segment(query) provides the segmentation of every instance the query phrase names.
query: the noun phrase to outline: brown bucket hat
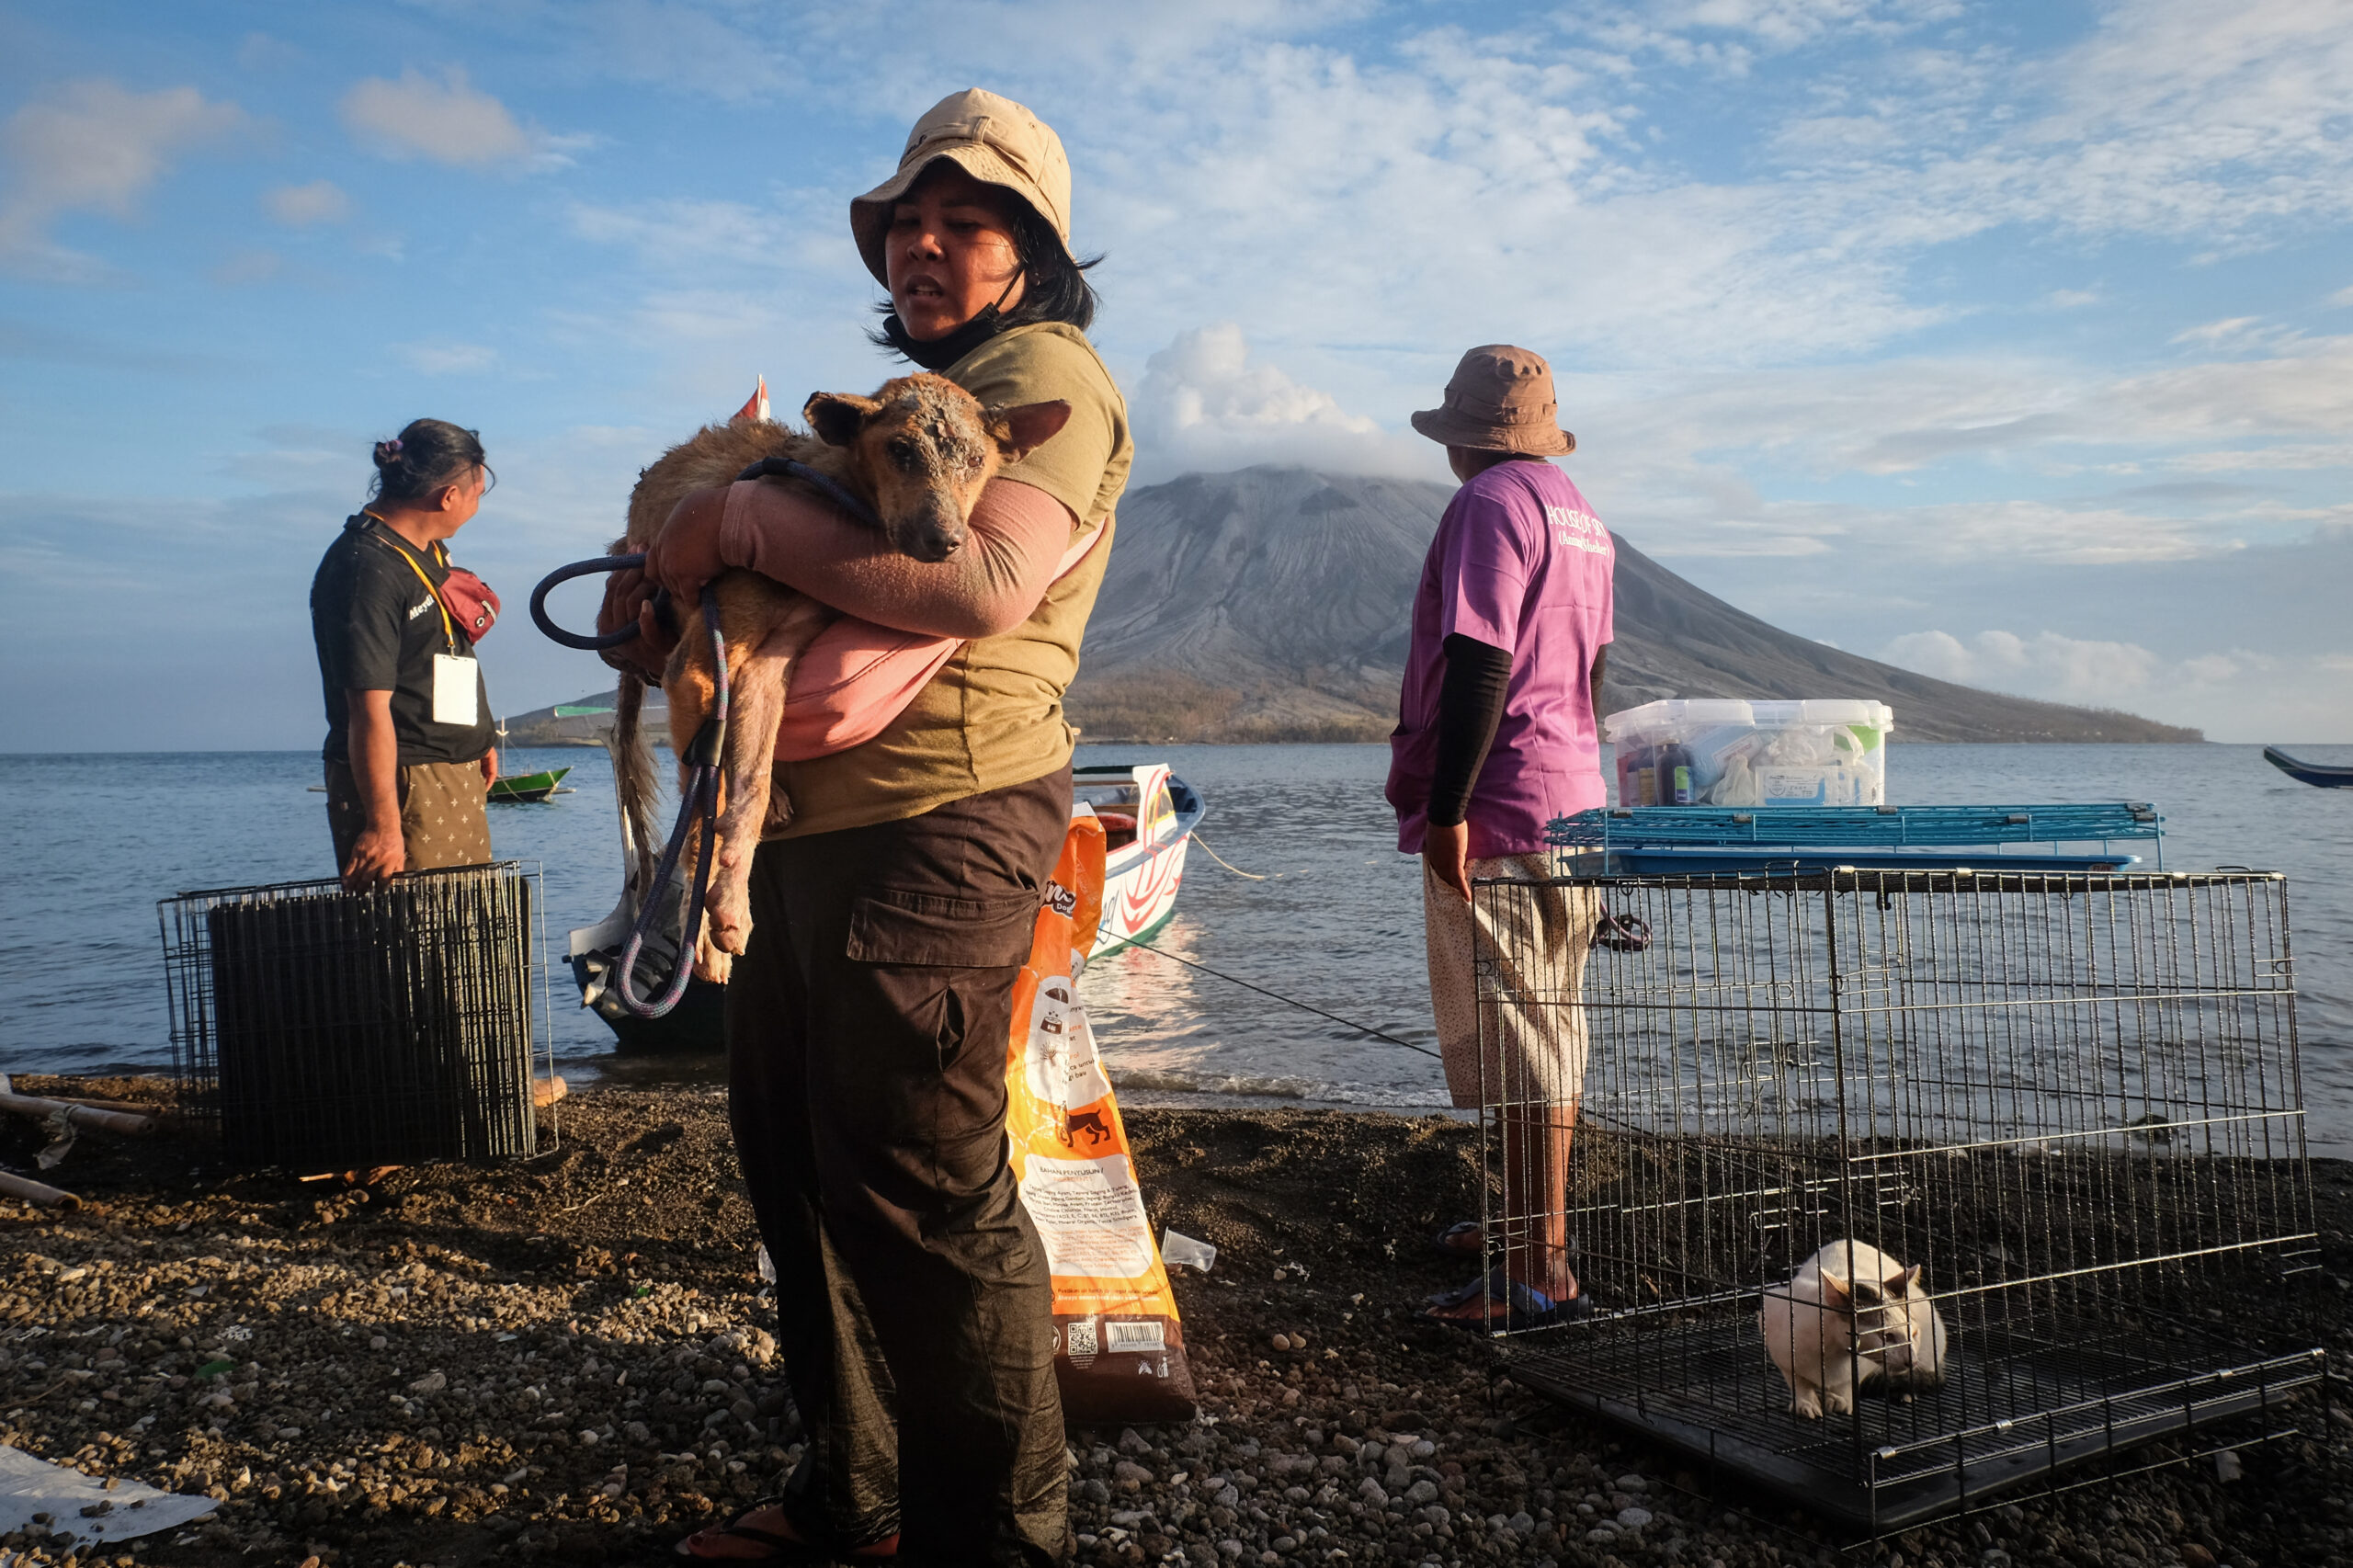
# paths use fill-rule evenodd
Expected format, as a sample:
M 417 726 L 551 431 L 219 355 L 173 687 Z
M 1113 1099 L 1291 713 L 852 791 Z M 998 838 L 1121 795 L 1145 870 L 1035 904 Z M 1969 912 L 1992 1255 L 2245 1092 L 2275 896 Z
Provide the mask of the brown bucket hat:
M 851 202 L 851 223 L 858 248 L 873 277 L 886 284 L 885 243 L 894 203 L 935 160 L 948 158 L 980 181 L 1006 188 L 1020 198 L 1049 223 L 1069 254 L 1071 177 L 1066 153 L 1056 133 L 1024 106 L 995 94 L 973 87 L 943 98 L 915 122 L 892 177 Z
M 1544 456 L 1564 455 L 1575 450 L 1574 436 L 1559 427 L 1552 372 L 1545 358 L 1530 350 L 1508 345 L 1487 345 L 1466 351 L 1447 387 L 1441 408 L 1413 413 L 1410 422 L 1417 432 L 1445 445 Z

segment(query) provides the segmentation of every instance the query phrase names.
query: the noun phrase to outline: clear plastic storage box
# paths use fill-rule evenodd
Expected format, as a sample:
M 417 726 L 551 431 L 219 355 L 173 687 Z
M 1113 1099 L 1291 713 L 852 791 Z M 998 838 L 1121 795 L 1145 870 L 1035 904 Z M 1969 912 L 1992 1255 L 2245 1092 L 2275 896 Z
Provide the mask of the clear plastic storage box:
M 1603 736 L 1615 745 L 1619 806 L 1704 805 L 1733 807 L 1852 806 L 1885 804 L 1885 743 L 1893 724 L 1890 707 L 1875 700 L 1691 699 L 1655 701 L 1606 717 Z

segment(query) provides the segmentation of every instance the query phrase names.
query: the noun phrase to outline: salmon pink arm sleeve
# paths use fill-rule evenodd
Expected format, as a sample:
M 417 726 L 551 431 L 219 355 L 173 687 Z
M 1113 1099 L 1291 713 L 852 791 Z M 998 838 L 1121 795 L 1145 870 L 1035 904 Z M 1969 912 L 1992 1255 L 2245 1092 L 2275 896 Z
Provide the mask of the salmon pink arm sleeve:
M 973 639 L 1009 631 L 1033 614 L 1057 574 L 1076 520 L 1067 507 L 1045 492 L 1015 480 L 991 480 L 972 511 L 966 544 L 944 562 L 918 562 L 892 550 L 879 531 L 845 518 L 835 507 L 788 484 L 762 480 L 733 483 L 724 503 L 719 541 L 722 559 L 785 584 L 847 615 L 891 629 L 932 637 Z

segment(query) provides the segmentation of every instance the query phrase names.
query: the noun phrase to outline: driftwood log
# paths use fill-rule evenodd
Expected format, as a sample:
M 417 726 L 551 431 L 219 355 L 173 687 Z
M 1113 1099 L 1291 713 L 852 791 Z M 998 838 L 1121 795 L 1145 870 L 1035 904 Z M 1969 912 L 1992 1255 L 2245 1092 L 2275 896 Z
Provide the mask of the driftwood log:
M 79 1209 L 82 1201 L 74 1195 L 26 1177 L 0 1171 L 0 1193 L 23 1199 L 43 1207 L 69 1209 Z
M 150 1116 L 98 1108 L 73 1102 L 0 1091 L 0 1109 L 42 1120 L 63 1116 L 65 1125 L 76 1129 L 91 1129 L 134 1136 L 154 1131 L 157 1119 Z

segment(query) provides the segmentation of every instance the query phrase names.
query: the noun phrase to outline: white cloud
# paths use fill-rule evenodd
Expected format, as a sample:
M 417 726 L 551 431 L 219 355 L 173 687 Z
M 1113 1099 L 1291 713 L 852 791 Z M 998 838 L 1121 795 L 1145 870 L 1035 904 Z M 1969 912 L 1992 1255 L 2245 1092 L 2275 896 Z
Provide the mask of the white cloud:
M 2054 309 L 2077 309 L 2099 303 L 2103 297 L 2096 290 L 2055 290 L 2046 295 L 2043 302 Z
M 2353 285 L 2332 293 L 2326 301 L 2330 305 L 2344 308 L 2353 308 Z
M 2211 348 L 2246 341 L 2260 328 L 2262 317 L 2242 316 L 2215 321 L 2188 328 L 2175 335 L 2166 341 L 2172 345 L 2190 344 Z
M 2080 41 L 2055 49 L 2022 43 L 2006 28 L 1954 28 L 1968 13 L 1949 0 L 1675 0 L 1644 8 L 1583 5 L 1549 22 L 1492 23 L 1473 7 L 1436 27 L 1411 6 L 1370 28 L 1365 1 L 1114 9 L 1043 0 L 1009 30 L 996 9 L 935 3 L 798 16 L 788 49 L 728 6 L 613 0 L 565 13 L 534 11 L 569 53 L 608 76 L 723 96 L 755 93 L 874 126 L 876 151 L 840 178 L 816 234 L 840 244 L 839 196 L 884 166 L 901 126 L 941 91 L 982 79 L 1031 103 L 1062 131 L 1076 161 L 1079 243 L 1112 253 L 1105 283 L 1139 277 L 1139 258 L 1182 256 L 1117 298 L 1126 350 L 1138 355 L 1205 321 L 1233 318 L 1259 347 L 1305 371 L 1298 347 L 1410 336 L 1410 349 L 1441 356 L 1495 336 L 1538 343 L 1562 363 L 1634 368 L 1787 363 L 1870 350 L 1960 313 L 1913 287 L 1912 270 L 1938 246 L 2011 224 L 2073 236 L 2159 235 L 2227 248 L 2256 245 L 2353 214 L 2353 148 L 2337 118 L 2353 89 L 2353 35 L 2337 0 L 2252 0 L 2222 19 L 2206 0 L 2121 0 L 2091 17 Z M 1770 59 L 1788 76 L 1733 175 L 1677 165 L 1672 106 L 1699 74 Z M 1073 90 L 1091 80 L 1119 80 L 1116 96 Z M 2085 290 L 2061 290 L 2053 307 L 2086 304 Z
M 2170 346 L 2190 346 L 2210 352 L 2279 351 L 2294 347 L 2302 336 L 2298 331 L 2255 316 L 2241 316 L 2222 319 L 2189 327 L 2166 339 Z
M 266 192 L 263 200 L 266 209 L 278 222 L 292 227 L 304 227 L 319 223 L 340 222 L 349 215 L 351 203 L 346 193 L 333 182 L 323 178 L 301 186 L 278 186 Z
M 2353 337 L 2300 341 L 2291 354 L 2118 376 L 2062 361 L 1990 357 L 1657 377 L 1560 375 L 1563 423 L 1579 431 L 1580 451 L 1567 465 L 1612 525 L 1633 528 L 1644 548 L 1671 558 L 1814 556 L 1847 550 L 1928 562 L 2111 563 L 2209 559 L 2353 519 L 2353 503 L 2300 503 L 2274 485 L 2212 476 L 2353 466 Z M 1234 323 L 1186 330 L 1151 358 L 1131 391 L 1141 481 L 1264 461 L 1443 477 L 1432 447 L 1404 426 L 1406 411 L 1436 402 L 1446 368 L 1433 365 L 1426 386 L 1352 388 L 1347 403 L 1251 341 Z M 1859 501 L 1767 496 L 1746 474 L 1761 468 L 1808 472 L 1824 481 L 1866 478 L 1901 486 L 1927 475 L 1923 488 Z M 752 300 L 722 309 L 668 295 L 657 332 L 677 339 L 731 333 Z M 1961 462 L 2010 472 L 1993 497 L 1960 499 L 1940 474 Z M 2037 495 L 2051 474 L 2097 476 L 2090 494 Z
M 649 268 L 704 275 L 714 261 L 772 269 L 791 261 L 835 262 L 847 278 L 851 268 L 865 276 L 844 238 L 811 221 L 817 212 L 764 208 L 732 199 L 664 199 L 627 209 L 582 203 L 572 206 L 568 214 L 574 232 L 584 240 L 631 249 Z M 824 217 L 836 217 L 837 201 L 824 200 Z
M 1330 393 L 1301 384 L 1273 364 L 1253 363 L 1244 334 L 1232 323 L 1220 323 L 1184 333 L 1149 359 L 1131 408 L 1141 478 L 1151 479 L 1189 470 L 1226 470 L 1271 460 L 1357 471 L 1415 472 L 1429 467 L 1427 442 L 1384 430 L 1371 418 L 1347 412 Z
M 497 98 L 471 86 L 462 69 L 450 67 L 438 84 L 414 69 L 404 71 L 398 81 L 365 78 L 348 91 L 340 104 L 343 121 L 358 138 L 391 158 L 418 155 L 447 165 L 478 166 L 516 163 L 533 155 L 537 143 Z
M 2012 223 L 2076 234 L 2160 234 L 2242 246 L 2353 211 L 2353 144 L 2329 129 L 2353 85 L 2353 34 L 2315 0 L 2255 0 L 2201 57 L 2188 0 L 2131 0 L 2102 13 L 2077 45 L 2035 54 L 2000 33 L 1956 40 L 1943 0 L 1680 0 L 1638 12 L 1589 6 L 1557 22 L 1479 33 L 1479 23 L 1361 28 L 1363 4 L 1103 10 L 1049 1 L 1013 36 L 985 9 L 933 4 L 803 18 L 789 51 L 738 28 L 733 11 L 620 0 L 576 13 L 570 45 L 620 79 L 822 99 L 873 121 L 882 145 L 940 90 L 983 79 L 1030 103 L 1060 128 L 1076 161 L 1078 243 L 1109 251 L 1115 348 L 1138 358 L 1206 321 L 1228 319 L 1296 373 L 1336 381 L 1329 345 L 1394 347 L 1370 375 L 1393 374 L 1405 352 L 1446 361 L 1465 344 L 1506 338 L 1540 346 L 1563 367 L 1650 369 L 1801 363 L 1871 350 L 1961 313 L 1913 286 L 1912 269 L 1938 246 Z M 1686 72 L 1836 50 L 1835 65 L 1797 73 L 1742 174 L 1699 176 L 1658 150 Z M 675 203 L 724 249 L 742 245 L 773 215 L 734 201 Z M 841 249 L 839 189 L 829 186 L 802 242 Z M 839 180 L 851 189 L 888 161 L 881 149 Z M 1120 79 L 1114 97 L 1072 92 L 1070 82 Z M 2054 309 L 2091 303 L 2088 290 L 2050 294 Z M 2279 118 L 2234 133 L 2254 104 Z M 926 45 L 901 64 L 904 39 Z
M 242 68 L 256 73 L 290 69 L 302 63 L 306 57 L 299 47 L 263 32 L 254 31 L 246 34 L 238 46 L 235 58 Z
M 233 253 L 213 267 L 210 276 L 214 282 L 224 287 L 250 286 L 267 282 L 278 277 L 283 267 L 283 258 L 274 252 L 258 248 L 245 248 Z
M 416 343 L 399 346 L 395 351 L 404 361 L 421 373 L 428 375 L 450 375 L 477 374 L 490 370 L 497 365 L 499 357 L 494 349 L 480 344 L 446 343 Z
M 1881 4 L 1877 0 L 1669 0 L 1633 10 L 1592 8 L 1576 18 L 1581 32 L 1588 31 L 1606 46 L 1653 52 L 1679 63 L 1702 65 L 1734 74 L 1745 74 L 1756 57 L 1781 53 L 1823 40 L 1825 35 L 1893 37 L 1920 23 L 1951 14 L 1952 5 L 1940 3 Z
M 2046 630 L 2027 636 L 1993 629 L 1965 640 L 1938 630 L 1909 633 L 1891 641 L 1877 655 L 1890 663 L 1942 679 L 2047 700 L 2122 709 L 2202 729 L 2214 740 L 2239 742 L 2284 739 L 2353 740 L 2353 653 L 2295 657 L 2234 648 L 2170 660 L 2132 642 L 2078 639 Z
M 2049 630 L 2027 637 L 1995 630 L 1980 632 L 1968 643 L 1940 630 L 1910 633 L 1893 640 L 1880 655 L 1890 663 L 1945 680 L 2064 701 L 2118 705 L 2146 690 L 2161 665 L 2159 656 L 2134 643 L 2075 639 Z
M 2279 491 L 2179 487 L 2212 476 L 2280 474 L 2353 466 L 2353 336 L 2299 340 L 2277 354 L 2120 374 L 2059 359 L 1993 355 L 1675 376 L 1564 376 L 1561 389 L 1565 421 L 1580 434 L 1579 481 L 1600 506 L 1623 496 L 1675 540 L 1677 553 L 1777 553 L 1796 538 L 1847 540 L 1876 549 L 1918 549 L 1938 559 L 1977 554 L 2040 559 L 2166 559 L 2223 551 L 2347 515 L 2340 503 L 2307 517 Z M 1918 475 L 1927 492 L 1858 501 L 1767 501 L 1749 473 L 1794 471 L 1819 482 L 1867 478 L 1900 485 Z M 2090 474 L 2132 488 L 2131 494 L 2046 497 L 2053 481 Z M 1989 483 L 2002 499 L 1950 500 L 1957 483 L 1981 494 Z
M 170 167 L 176 153 L 222 139 L 246 125 L 246 117 L 235 104 L 206 100 L 195 87 L 182 86 L 141 95 L 108 79 L 70 83 L 45 98 L 19 108 L 0 130 L 0 153 L 5 153 L 9 174 L 6 196 L 0 199 L 0 267 L 59 281 L 93 281 L 107 275 L 103 263 L 54 245 L 48 235 L 51 221 L 71 210 L 100 210 L 122 219 L 132 215 L 139 200 Z

